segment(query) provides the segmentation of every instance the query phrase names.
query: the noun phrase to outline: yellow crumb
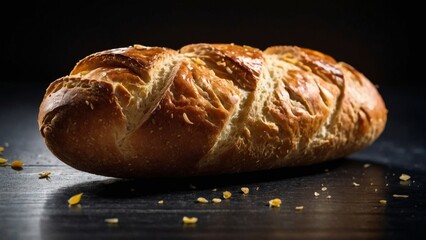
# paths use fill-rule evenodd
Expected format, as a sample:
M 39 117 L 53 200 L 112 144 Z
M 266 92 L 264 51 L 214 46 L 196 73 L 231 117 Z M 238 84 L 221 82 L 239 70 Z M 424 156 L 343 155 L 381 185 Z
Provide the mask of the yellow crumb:
M 68 199 L 68 203 L 70 206 L 78 204 L 81 200 L 81 198 L 83 194 L 84 193 L 81 193 L 77 194 Z
M 3 153 L 4 149 L 5 148 L 0 146 L 0 154 Z
M 202 197 L 198 197 L 200 198 L 197 198 L 197 202 L 200 203 L 208 203 L 209 202 L 206 198 Z
M 159 199 L 158 204 L 164 204 L 164 200 L 160 200 Z
M 244 194 L 248 194 L 249 192 L 249 188 L 247 187 L 242 187 L 241 190 Z
M 393 193 L 393 197 L 398 198 L 408 198 L 409 196 L 408 195 L 394 194 Z
M 281 199 L 277 198 L 270 200 L 269 203 L 269 207 L 280 207 L 281 203 L 282 203 Z
M 11 163 L 11 167 L 15 169 L 19 169 L 23 167 L 23 162 L 20 160 L 16 160 Z
M 226 62 L 218 61 L 215 63 L 219 66 L 226 66 Z
M 198 222 L 198 218 L 194 217 L 190 217 L 184 216 L 182 220 L 184 224 L 194 224 Z
M 214 203 L 220 203 L 222 200 L 219 198 L 213 198 L 212 201 Z
M 317 197 L 321 194 L 317 192 L 314 192 L 314 196 Z
M 399 179 L 403 181 L 407 181 L 412 177 L 406 174 L 401 174 L 399 178 Z
M 118 218 L 108 218 L 104 220 L 106 223 L 111 224 L 116 224 L 120 221 L 119 220 Z
M 380 203 L 384 205 L 387 204 L 387 200 L 379 200 L 379 204 Z
M 8 160 L 3 158 L 0 158 L 0 164 L 5 164 Z
M 183 113 L 183 118 L 186 123 L 191 124 L 195 124 L 191 121 L 190 121 L 186 113 Z
M 49 178 L 49 176 L 50 176 L 52 172 L 50 171 L 44 171 L 39 173 L 38 172 L 39 176 L 40 179 L 45 178 Z
M 304 209 L 304 206 L 297 206 L 296 205 L 295 210 L 299 210 L 300 211 Z
M 231 74 L 234 72 L 228 67 L 227 67 L 225 68 L 228 73 Z
M 223 197 L 224 199 L 228 199 L 231 198 L 232 194 L 230 193 L 232 192 L 226 191 L 224 192 L 223 193 Z

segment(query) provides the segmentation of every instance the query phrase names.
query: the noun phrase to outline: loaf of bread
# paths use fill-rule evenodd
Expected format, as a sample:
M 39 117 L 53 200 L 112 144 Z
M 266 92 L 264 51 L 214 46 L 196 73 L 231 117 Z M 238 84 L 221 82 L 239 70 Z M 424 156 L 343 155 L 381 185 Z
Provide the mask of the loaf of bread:
M 93 53 L 79 61 L 68 76 L 61 77 L 49 85 L 40 106 L 38 120 L 39 128 L 47 146 L 58 159 L 77 169 L 99 175 L 125 178 L 146 177 L 212 175 L 263 170 L 284 167 L 308 165 L 346 156 L 373 143 L 383 131 L 387 120 L 387 110 L 381 96 L 374 85 L 362 74 L 346 63 L 336 61 L 331 57 L 317 51 L 293 46 L 274 46 L 262 51 L 253 47 L 230 44 L 212 44 L 202 43 L 185 46 L 177 51 L 167 48 L 136 45 Z

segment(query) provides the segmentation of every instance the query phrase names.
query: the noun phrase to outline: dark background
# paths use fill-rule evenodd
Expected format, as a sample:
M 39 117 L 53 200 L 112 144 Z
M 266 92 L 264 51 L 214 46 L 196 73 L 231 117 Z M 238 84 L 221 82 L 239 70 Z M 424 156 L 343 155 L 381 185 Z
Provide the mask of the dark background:
M 415 51 L 419 50 L 416 33 L 421 31 L 420 20 L 420 7 L 407 2 L 383 1 L 254 1 L 152 1 L 116 1 L 112 3 L 105 1 L 31 1 L 27 3 L 15 2 L 9 7 L 2 7 L 1 21 L 2 19 L 1 55 L 4 71 L 12 73 L 0 79 L 0 86 L 34 86 L 44 90 L 50 82 L 64 75 L 68 74 L 78 60 L 93 52 L 112 48 L 128 46 L 137 43 L 149 46 L 162 46 L 177 49 L 186 44 L 201 42 L 221 42 L 250 45 L 262 49 L 272 45 L 295 45 L 321 51 L 352 65 L 367 76 L 372 82 L 380 86 L 410 86 L 419 85 L 416 75 L 421 68 L 419 62 L 414 59 Z

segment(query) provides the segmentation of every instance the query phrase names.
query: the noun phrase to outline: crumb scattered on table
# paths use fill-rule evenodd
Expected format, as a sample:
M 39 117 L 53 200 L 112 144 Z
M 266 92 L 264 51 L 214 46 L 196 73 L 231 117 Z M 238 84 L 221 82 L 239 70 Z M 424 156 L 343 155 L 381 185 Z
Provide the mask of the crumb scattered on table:
M 120 221 L 119 220 L 118 218 L 108 218 L 104 220 L 106 223 L 111 224 L 116 224 Z
M 249 192 L 249 188 L 247 187 L 242 187 L 241 190 L 244 194 L 248 194 Z
M 232 194 L 230 193 L 232 192 L 226 191 L 223 192 L 223 197 L 224 199 L 228 199 L 231 198 Z
M 68 204 L 71 206 L 78 204 L 81 200 L 81 198 L 83 194 L 84 193 L 81 193 L 77 194 L 68 199 Z
M 281 199 L 277 198 L 270 200 L 269 203 L 269 207 L 280 207 L 281 203 L 282 203 Z
M 182 219 L 183 223 L 186 224 L 194 224 L 198 222 L 198 218 L 194 217 L 190 217 L 184 216 Z
M 397 194 L 393 194 L 393 197 L 396 198 L 408 198 L 409 196 L 410 195 Z
M 412 177 L 409 175 L 405 174 L 401 174 L 399 178 L 399 179 L 403 181 L 407 181 Z
M 209 202 L 206 198 L 202 197 L 198 197 L 197 200 L 198 203 L 208 203 Z

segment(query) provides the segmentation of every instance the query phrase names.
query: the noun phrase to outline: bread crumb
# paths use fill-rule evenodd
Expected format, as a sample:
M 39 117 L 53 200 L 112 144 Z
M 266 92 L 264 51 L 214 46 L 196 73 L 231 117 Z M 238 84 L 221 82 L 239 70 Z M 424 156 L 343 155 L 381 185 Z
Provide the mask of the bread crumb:
M 379 203 L 385 205 L 387 204 L 387 200 L 379 200 Z
M 7 142 L 5 142 L 4 145 L 5 147 L 9 147 L 9 143 Z
M 316 197 L 320 196 L 320 193 L 316 192 L 314 192 L 314 196 Z
M 249 188 L 247 187 L 242 187 L 241 190 L 244 194 L 248 194 L 249 192 Z
M 322 186 L 321 191 L 326 191 L 327 189 L 327 187 L 323 187 Z
M 20 160 L 16 160 L 12 162 L 11 165 L 12 168 L 15 169 L 19 170 L 22 169 L 23 165 L 23 162 Z
M 331 199 L 331 195 L 327 195 L 326 197 L 327 199 Z
M 282 203 L 281 199 L 277 198 L 270 200 L 269 203 L 269 207 L 280 207 L 281 203 Z
M 304 206 L 296 206 L 295 209 L 296 210 L 300 211 L 304 209 Z
M 230 74 L 234 73 L 233 72 L 229 67 L 226 67 L 226 71 Z
M 3 158 L 0 158 L 0 164 L 4 164 L 7 163 L 8 160 Z
M 351 183 L 354 185 L 352 186 L 358 187 L 361 185 L 355 182 Z
M 407 198 L 410 196 L 406 195 L 398 194 L 393 194 L 393 197 L 396 198 Z
M 119 220 L 118 218 L 108 218 L 104 220 L 106 223 L 111 224 L 116 224 L 120 221 Z
M 225 67 L 226 66 L 226 62 L 218 61 L 215 63 L 219 66 L 224 66 Z
M 159 199 L 158 204 L 164 204 L 164 200 L 160 200 Z
M 186 123 L 190 124 L 194 124 L 194 123 L 190 121 L 186 113 L 183 113 L 183 118 Z
M 407 181 L 412 177 L 409 175 L 405 174 L 401 174 L 399 178 L 399 179 L 403 181 Z
M 259 187 L 256 187 L 256 191 L 260 190 L 259 189 Z
M 81 200 L 81 196 L 82 198 L 83 193 L 78 193 L 80 194 L 77 194 L 68 199 L 68 203 L 70 207 L 71 206 L 78 204 Z
M 214 203 L 220 203 L 222 200 L 219 198 L 213 198 L 212 201 Z
M 194 217 L 190 217 L 184 216 L 182 220 L 184 224 L 194 224 L 198 222 L 198 218 Z
M 215 192 L 219 189 L 215 188 L 211 190 L 213 191 L 214 192 Z
M 379 190 L 376 188 L 373 190 L 376 192 Z
M 197 202 L 200 203 L 208 203 L 209 202 L 206 198 L 202 197 L 198 197 L 200 198 L 197 198 Z
M 364 168 L 368 168 L 372 165 L 371 164 L 367 163 L 363 165 Z
M 230 193 L 232 192 L 226 191 L 223 192 L 223 197 L 224 199 L 228 199 L 231 198 L 232 194 Z
M 39 178 L 39 179 L 43 179 L 44 178 L 49 179 L 52 172 L 50 171 L 44 171 L 39 173 L 38 172 Z

